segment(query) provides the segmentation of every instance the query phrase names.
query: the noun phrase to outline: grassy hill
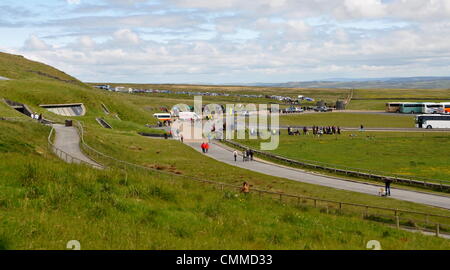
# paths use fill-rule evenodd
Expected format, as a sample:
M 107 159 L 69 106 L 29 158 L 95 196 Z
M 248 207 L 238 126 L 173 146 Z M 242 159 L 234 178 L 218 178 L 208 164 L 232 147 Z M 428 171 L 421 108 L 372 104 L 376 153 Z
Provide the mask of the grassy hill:
M 50 79 L 46 76 L 30 77 L 15 77 L 0 73 L 15 80 L 0 82 L 0 97 L 24 103 L 51 119 L 62 120 L 66 119 L 39 108 L 39 104 L 83 102 L 87 108 L 86 116 L 73 118 L 84 122 L 86 129 L 86 141 L 108 155 L 159 170 L 153 173 L 115 168 L 96 170 L 79 165 L 67 164 L 55 157 L 46 147 L 50 128 L 28 121 L 0 121 L 0 249 L 65 249 L 67 241 L 75 239 L 80 241 L 83 249 L 364 249 L 368 240 L 378 239 L 384 249 L 450 249 L 450 241 L 394 229 L 383 224 L 362 219 L 359 213 L 340 214 L 333 210 L 329 213 L 312 207 L 284 203 L 251 194 L 247 197 L 235 191 L 217 190 L 189 179 L 197 177 L 238 185 L 247 180 L 256 188 L 322 198 L 449 215 L 449 211 L 412 203 L 301 183 L 251 172 L 215 161 L 178 142 L 145 138 L 136 134 L 151 117 L 151 111 L 145 108 L 167 103 L 169 99 L 110 93 L 65 81 Z M 103 129 L 95 121 L 95 117 L 104 117 L 113 123 L 114 130 Z M 21 116 L 17 112 L 0 102 L 0 116 Z M 107 105 L 110 111 L 119 115 L 122 121 L 105 114 L 100 103 Z M 9 73 L 28 74 L 16 66 Z M 162 174 L 167 171 L 175 172 L 185 177 Z M 34 63 L 22 63 L 25 67 Z
M 50 66 L 37 62 L 29 60 L 19 55 L 14 55 L 0 52 L 0 76 L 2 76 L 10 79 L 27 80 L 33 80 L 37 79 L 39 80 L 58 81 L 72 84 L 81 86 L 85 86 L 82 82 L 71 76 Z
M 66 164 L 54 157 L 46 148 L 46 137 L 50 129 L 34 123 L 13 123 L 0 121 L 0 153 L 2 160 L 0 164 L 0 218 L 2 222 L 0 229 L 0 249 L 64 249 L 67 241 L 74 239 L 80 241 L 83 249 L 321 249 L 365 249 L 365 242 L 378 238 L 384 249 L 450 249 L 450 241 L 397 230 L 353 216 L 329 215 L 316 209 L 285 204 L 269 199 L 260 199 L 256 196 L 246 196 L 232 191 L 220 191 L 198 183 L 161 175 L 153 176 L 131 171 L 112 170 L 100 171 L 78 165 Z M 154 141 L 151 148 L 158 142 Z

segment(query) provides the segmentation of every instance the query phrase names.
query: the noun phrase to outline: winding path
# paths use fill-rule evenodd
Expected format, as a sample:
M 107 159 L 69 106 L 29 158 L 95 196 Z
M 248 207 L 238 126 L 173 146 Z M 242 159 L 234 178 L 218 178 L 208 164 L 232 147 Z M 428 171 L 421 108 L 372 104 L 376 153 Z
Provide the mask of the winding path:
M 232 153 L 232 149 L 220 144 L 214 143 L 210 149 L 208 155 L 213 158 L 221 162 L 231 165 L 268 175 L 285 178 L 300 182 L 330 187 L 338 189 L 363 193 L 378 196 L 379 185 L 351 181 L 323 175 L 307 172 L 299 169 L 291 168 L 284 166 L 257 159 L 252 162 L 243 162 L 242 158 L 235 162 Z M 450 197 L 437 195 L 429 193 L 406 190 L 394 188 L 391 188 L 391 198 L 449 209 L 450 209 Z M 188 145 L 201 152 L 200 142 L 187 142 Z
M 60 124 L 54 124 L 53 127 L 55 131 L 55 135 L 54 146 L 60 150 L 79 160 L 65 159 L 68 163 L 80 163 L 80 161 L 88 164 L 96 168 L 103 168 L 103 167 L 89 158 L 81 151 L 79 143 L 80 143 L 80 138 L 77 129 L 74 127 L 66 127 Z

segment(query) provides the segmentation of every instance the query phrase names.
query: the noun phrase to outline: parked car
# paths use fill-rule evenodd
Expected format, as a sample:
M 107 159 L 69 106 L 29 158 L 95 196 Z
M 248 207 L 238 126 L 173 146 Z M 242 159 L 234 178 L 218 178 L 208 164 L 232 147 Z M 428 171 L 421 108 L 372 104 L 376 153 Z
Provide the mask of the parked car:
M 320 106 L 322 107 L 316 107 L 315 106 L 314 111 L 319 112 L 330 112 L 334 109 L 323 106 Z

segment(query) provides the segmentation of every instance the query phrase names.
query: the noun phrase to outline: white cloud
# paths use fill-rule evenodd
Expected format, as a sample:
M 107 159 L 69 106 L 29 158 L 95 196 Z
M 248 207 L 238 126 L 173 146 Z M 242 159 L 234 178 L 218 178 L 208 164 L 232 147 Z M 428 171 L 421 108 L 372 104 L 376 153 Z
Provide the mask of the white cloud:
M 31 35 L 25 42 L 24 47 L 25 50 L 46 50 L 50 48 L 50 47 L 47 43 L 40 39 L 36 36 L 35 35 Z
M 98 81 L 109 81 L 164 82 L 213 82 L 305 80 L 340 76 L 350 77 L 378 75 L 387 76 L 418 75 L 434 73 L 443 76 L 450 60 L 450 0 L 393 0 L 389 1 L 373 0 L 265 0 L 253 1 L 169 0 L 160 2 L 139 0 L 103 0 L 87 2 L 82 1 L 69 12 L 35 21 L 30 17 L 30 32 L 37 34 L 28 36 L 20 51 L 26 55 L 49 63 L 85 80 Z M 85 12 L 92 7 L 99 12 Z
M 81 4 L 81 0 L 66 0 L 67 3 L 71 5 L 77 5 Z

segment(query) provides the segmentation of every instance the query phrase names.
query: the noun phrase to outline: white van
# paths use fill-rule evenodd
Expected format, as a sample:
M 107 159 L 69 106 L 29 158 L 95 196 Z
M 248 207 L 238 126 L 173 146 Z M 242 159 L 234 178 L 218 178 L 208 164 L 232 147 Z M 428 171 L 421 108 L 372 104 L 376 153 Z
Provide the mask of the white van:
M 196 121 L 201 119 L 199 115 L 194 112 L 179 112 L 179 119 L 182 120 L 190 121 L 192 120 Z
M 163 122 L 167 121 L 171 121 L 172 119 L 172 117 L 170 113 L 155 113 L 157 114 L 152 115 L 160 121 Z

